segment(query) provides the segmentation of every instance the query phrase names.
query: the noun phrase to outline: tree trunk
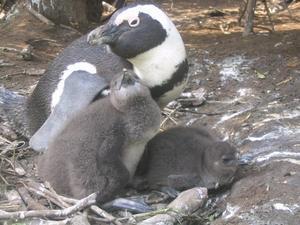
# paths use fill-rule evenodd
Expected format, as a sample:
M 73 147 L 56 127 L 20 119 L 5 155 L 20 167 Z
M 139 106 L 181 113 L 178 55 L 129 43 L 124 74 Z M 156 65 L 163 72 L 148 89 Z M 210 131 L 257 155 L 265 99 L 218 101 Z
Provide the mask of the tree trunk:
M 102 0 L 28 0 L 33 8 L 34 9 L 49 19 L 58 24 L 63 24 L 71 26 L 77 28 L 81 29 L 86 27 L 90 22 L 100 22 L 100 18 L 102 13 Z
M 245 18 L 245 25 L 244 29 L 243 36 L 247 36 L 252 33 L 253 33 L 253 23 L 255 12 L 256 4 L 256 0 L 248 0 L 247 3 L 246 13 Z

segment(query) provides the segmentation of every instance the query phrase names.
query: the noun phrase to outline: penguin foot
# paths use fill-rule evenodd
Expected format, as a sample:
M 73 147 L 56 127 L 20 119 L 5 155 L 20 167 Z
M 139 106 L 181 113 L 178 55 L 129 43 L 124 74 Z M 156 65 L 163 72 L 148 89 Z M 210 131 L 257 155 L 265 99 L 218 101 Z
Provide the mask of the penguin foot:
M 141 198 L 135 198 L 134 200 L 125 198 L 118 198 L 114 200 L 104 204 L 101 207 L 105 210 L 109 211 L 126 210 L 132 213 L 143 213 L 148 212 L 153 210 L 150 206 L 145 203 L 143 197 L 139 197 Z

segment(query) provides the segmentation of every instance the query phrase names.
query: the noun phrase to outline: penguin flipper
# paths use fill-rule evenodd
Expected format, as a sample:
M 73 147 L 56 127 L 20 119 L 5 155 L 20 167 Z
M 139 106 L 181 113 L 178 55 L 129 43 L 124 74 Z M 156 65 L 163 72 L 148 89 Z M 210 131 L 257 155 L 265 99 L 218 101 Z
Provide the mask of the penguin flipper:
M 66 78 L 63 86 L 63 90 L 59 98 L 58 103 L 54 106 L 52 111 L 49 117 L 35 134 L 31 138 L 29 143 L 32 148 L 37 151 L 44 151 L 48 149 L 50 143 L 60 132 L 71 118 L 73 118 L 75 114 L 82 110 L 92 102 L 96 96 L 99 96 L 99 93 L 108 88 L 109 84 L 101 77 L 96 74 L 92 74 L 84 71 L 75 71 Z

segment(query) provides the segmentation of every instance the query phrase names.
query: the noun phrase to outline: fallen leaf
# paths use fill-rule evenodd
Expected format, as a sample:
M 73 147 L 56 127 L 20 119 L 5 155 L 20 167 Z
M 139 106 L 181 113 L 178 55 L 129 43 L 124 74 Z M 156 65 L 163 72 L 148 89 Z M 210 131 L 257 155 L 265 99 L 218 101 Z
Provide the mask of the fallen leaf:
M 300 61 L 298 57 L 293 57 L 292 59 L 288 60 L 287 65 L 289 67 L 296 67 L 300 65 Z
M 266 77 L 266 75 L 256 70 L 255 71 L 255 72 L 258 78 L 261 79 L 265 79 Z

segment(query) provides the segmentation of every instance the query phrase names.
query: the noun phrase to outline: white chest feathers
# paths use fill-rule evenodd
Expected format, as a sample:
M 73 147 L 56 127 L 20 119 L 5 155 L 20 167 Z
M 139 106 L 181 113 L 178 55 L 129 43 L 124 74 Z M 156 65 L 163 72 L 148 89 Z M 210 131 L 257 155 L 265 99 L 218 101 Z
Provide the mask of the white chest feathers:
M 129 143 L 129 144 L 123 151 L 121 155 L 121 159 L 130 174 L 130 178 L 132 178 L 134 176 L 136 169 L 137 166 L 144 152 L 146 144 L 148 143 L 148 141 L 154 137 L 158 131 L 159 130 L 148 130 L 150 131 L 146 132 L 144 138 L 136 142 Z
M 182 63 L 186 58 L 186 53 L 184 44 L 182 39 L 177 29 L 169 17 L 160 10 L 152 5 L 144 5 L 146 6 L 141 6 L 133 12 L 143 12 L 146 13 L 161 24 L 163 28 L 166 32 L 166 37 L 164 41 L 159 45 L 145 52 L 140 54 L 133 58 L 128 59 L 133 65 L 135 73 L 139 76 L 146 86 L 150 87 L 150 88 L 155 86 L 160 85 L 169 80 L 177 69 L 178 65 Z M 121 18 L 127 16 L 127 14 L 132 13 L 127 11 L 125 15 L 120 15 Z

